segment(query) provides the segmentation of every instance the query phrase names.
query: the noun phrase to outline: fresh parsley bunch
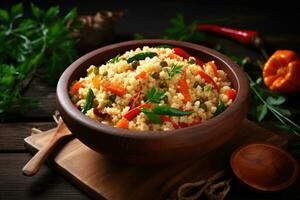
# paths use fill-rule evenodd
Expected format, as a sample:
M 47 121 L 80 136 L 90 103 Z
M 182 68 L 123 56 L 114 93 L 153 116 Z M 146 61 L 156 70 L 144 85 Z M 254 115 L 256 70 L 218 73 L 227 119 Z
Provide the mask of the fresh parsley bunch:
M 4 116 L 6 112 L 13 108 L 24 110 L 36 103 L 36 101 L 24 98 L 21 93 L 23 88 L 29 83 L 33 76 L 37 76 L 41 77 L 50 84 L 54 86 L 64 69 L 73 61 L 76 56 L 76 51 L 75 46 L 77 41 L 72 37 L 72 33 L 75 29 L 79 28 L 79 24 L 75 22 L 70 24 L 70 21 L 75 21 L 77 14 L 75 9 L 72 10 L 63 17 L 58 16 L 60 11 L 58 6 L 52 7 L 47 10 L 42 10 L 33 4 L 31 4 L 31 16 L 27 17 L 23 16 L 23 4 L 17 4 L 8 11 L 0 9 L 0 99 L 0 117 Z

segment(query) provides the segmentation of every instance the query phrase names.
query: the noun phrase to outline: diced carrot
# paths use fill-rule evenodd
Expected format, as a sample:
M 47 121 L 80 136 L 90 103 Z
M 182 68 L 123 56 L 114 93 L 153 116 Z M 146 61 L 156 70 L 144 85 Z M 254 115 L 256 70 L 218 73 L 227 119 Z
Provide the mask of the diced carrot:
M 94 87 L 98 89 L 99 89 L 100 85 L 100 76 L 98 75 L 94 77 L 93 76 L 92 82 Z
M 143 79 L 147 76 L 147 72 L 143 71 L 141 72 L 135 76 L 136 79 L 140 79 L 139 78 Z
M 179 88 L 180 94 L 181 92 L 184 97 L 184 99 L 183 99 L 185 103 L 189 101 L 191 101 L 190 92 L 189 94 L 189 89 L 186 79 L 186 71 L 184 70 L 183 69 L 180 80 L 179 81 Z
M 226 95 L 227 95 L 229 99 L 234 100 L 236 96 L 236 90 L 234 89 L 230 89 L 226 91 L 225 94 Z
M 129 124 L 129 121 L 127 119 L 123 118 L 117 122 L 116 127 L 121 128 L 127 129 Z
M 83 87 L 83 82 L 81 81 L 77 81 L 72 87 L 72 92 L 73 94 L 77 94 L 80 88 Z
M 218 70 L 216 65 L 215 65 L 214 61 L 209 61 L 211 62 L 205 63 L 210 67 L 211 67 L 215 76 L 218 77 L 218 71 L 216 70 Z
M 176 59 L 177 61 L 181 59 L 178 57 L 178 55 L 172 53 L 167 56 L 171 59 Z
M 103 81 L 102 84 L 103 88 L 119 96 L 123 96 L 126 92 L 127 91 L 123 88 L 119 86 L 114 85 L 108 81 Z
M 219 93 L 220 88 L 219 87 L 213 79 L 207 74 L 203 71 L 200 70 L 197 72 L 201 77 L 202 78 L 208 83 L 212 84 L 215 90 L 216 89 Z

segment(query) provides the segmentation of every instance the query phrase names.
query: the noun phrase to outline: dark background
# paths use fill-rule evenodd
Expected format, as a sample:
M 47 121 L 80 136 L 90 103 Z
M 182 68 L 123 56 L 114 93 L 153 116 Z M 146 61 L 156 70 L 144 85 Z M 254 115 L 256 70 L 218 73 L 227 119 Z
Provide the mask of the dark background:
M 150 0 L 134 1 L 90 1 L 86 0 L 76 1 L 44 1 L 33 1 L 37 5 L 43 8 L 59 5 L 63 14 L 76 6 L 79 14 L 94 14 L 99 10 L 124 11 L 124 16 L 116 22 L 115 28 L 116 32 L 116 41 L 132 39 L 134 33 L 140 33 L 149 38 L 160 37 L 168 25 L 168 20 L 179 12 L 185 16 L 188 23 L 194 20 L 211 20 L 219 24 L 244 29 L 255 29 L 263 35 L 267 43 L 268 54 L 272 54 L 275 49 L 291 49 L 300 52 L 300 11 L 296 1 L 259 1 L 255 0 L 249 1 L 235 1 L 231 0 L 221 1 L 214 0 L 194 1 L 174 1 L 168 0 L 154 1 Z M 15 115 L 8 117 L 4 123 L 0 124 L 0 200 L 13 199 L 88 199 L 85 195 L 59 174 L 45 166 L 41 170 L 35 177 L 28 178 L 21 175 L 21 168 L 31 156 L 25 149 L 23 145 L 23 139 L 29 135 L 31 127 L 37 127 L 45 130 L 54 126 L 52 115 L 55 110 L 55 88 L 50 88 L 44 85 L 39 79 L 35 79 L 23 95 L 39 100 L 41 106 L 37 109 L 22 115 Z M 266 194 L 256 193 L 234 182 L 233 189 L 228 199 L 253 199 L 266 200 L 300 199 L 299 188 L 299 179 L 298 184 L 286 191 L 276 194 Z M 207 38 L 216 44 L 220 43 L 234 54 L 239 55 L 248 55 L 256 57 L 260 57 L 258 52 L 226 39 L 215 36 Z M 296 98 L 293 94 L 287 98 L 294 115 L 299 119 L 300 113 L 299 94 Z M 19 1 L 0 0 L 0 8 L 8 8 Z M 274 119 L 270 116 L 266 122 L 259 124 L 274 129 Z M 30 7 L 30 1 L 23 1 L 27 11 Z

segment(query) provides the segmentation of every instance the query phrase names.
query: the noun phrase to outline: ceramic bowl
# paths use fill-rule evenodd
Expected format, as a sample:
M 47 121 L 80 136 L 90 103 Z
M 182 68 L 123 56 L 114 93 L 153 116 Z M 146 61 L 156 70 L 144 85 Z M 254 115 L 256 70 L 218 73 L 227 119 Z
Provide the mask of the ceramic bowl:
M 153 164 L 166 163 L 194 159 L 214 149 L 228 141 L 238 130 L 246 114 L 248 107 L 248 103 L 249 85 L 246 76 L 239 66 L 227 57 L 211 49 L 199 45 L 186 42 L 169 40 L 150 39 L 148 40 L 138 40 L 119 43 L 103 47 L 93 51 L 81 57 L 69 66 L 61 76 L 57 86 L 57 107 L 64 121 L 72 132 L 79 140 L 92 149 L 110 159 L 129 163 L 140 164 Z M 81 77 L 86 75 L 86 69 L 91 65 L 100 65 L 116 55 L 121 54 L 128 50 L 144 46 L 155 46 L 160 44 L 166 44 L 183 48 L 191 54 L 200 58 L 205 61 L 209 61 L 214 60 L 219 69 L 224 70 L 227 74 L 233 86 L 237 91 L 237 96 L 233 103 L 221 114 L 211 119 L 200 124 L 184 128 L 168 131 L 153 131 L 135 132 L 106 125 L 91 119 L 80 112 L 72 103 L 68 91 L 71 83 Z

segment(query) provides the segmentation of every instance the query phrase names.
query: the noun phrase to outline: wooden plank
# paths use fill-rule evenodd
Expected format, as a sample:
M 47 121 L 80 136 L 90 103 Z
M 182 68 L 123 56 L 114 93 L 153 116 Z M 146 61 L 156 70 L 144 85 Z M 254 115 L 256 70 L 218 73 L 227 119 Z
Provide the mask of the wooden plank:
M 105 197 L 107 199 L 163 199 L 167 197 L 169 193 L 176 189 L 179 185 L 185 182 L 195 181 L 210 176 L 220 170 L 228 167 L 228 159 L 232 150 L 243 144 L 260 141 L 266 141 L 275 145 L 280 146 L 287 144 L 287 140 L 275 135 L 271 132 L 259 127 L 252 122 L 245 120 L 239 133 L 232 138 L 229 142 L 220 148 L 213 151 L 194 161 L 179 163 L 175 165 L 145 166 L 142 167 L 111 163 L 103 157 L 82 144 L 79 140 L 74 139 L 58 149 L 56 153 L 52 154 L 55 160 L 49 159 L 55 168 L 71 180 L 75 182 L 79 187 L 95 198 Z M 49 142 L 53 133 L 46 134 L 38 134 L 25 139 L 28 149 L 33 152 Z
M 33 177 L 27 177 L 21 174 L 21 170 L 22 166 L 29 160 L 31 156 L 27 153 L 0 153 L 0 199 L 3 200 L 30 200 L 41 200 L 39 199 L 48 200 L 55 200 L 59 199 L 70 200 L 85 200 L 89 199 L 82 192 L 76 188 L 62 177 L 46 166 L 41 169 L 38 174 Z
M 32 123 L 34 122 L 30 123 L 4 123 L 0 124 L 0 152 L 8 152 L 21 151 L 25 151 L 24 144 L 24 138 L 29 136 L 33 127 L 43 130 L 47 130 L 51 128 L 55 127 L 56 123 L 54 122 L 40 122 Z

